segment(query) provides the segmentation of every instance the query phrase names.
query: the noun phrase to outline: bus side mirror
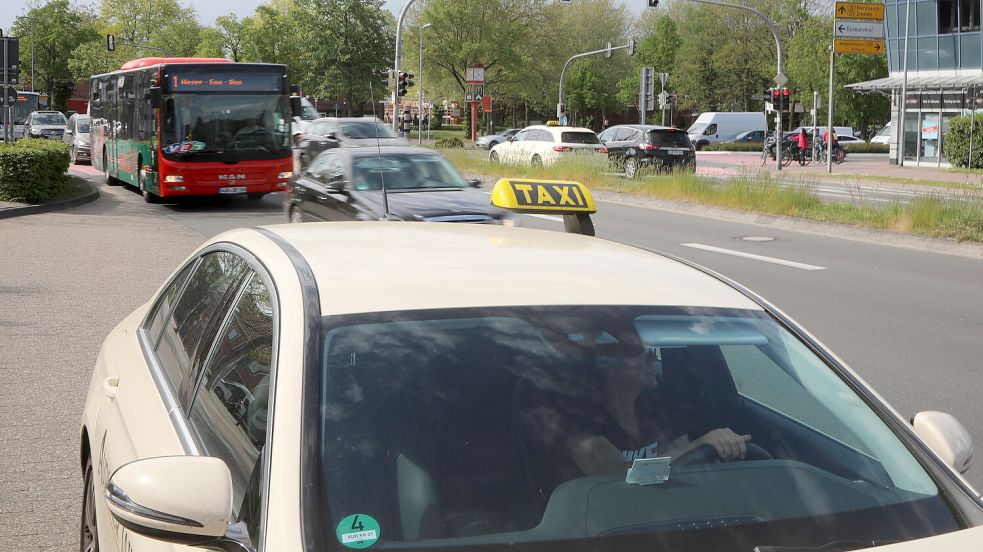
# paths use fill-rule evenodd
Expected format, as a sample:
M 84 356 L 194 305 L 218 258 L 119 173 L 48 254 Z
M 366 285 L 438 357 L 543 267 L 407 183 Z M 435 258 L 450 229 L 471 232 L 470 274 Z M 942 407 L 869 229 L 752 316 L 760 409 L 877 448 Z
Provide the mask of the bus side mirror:
M 162 107 L 163 103 L 163 96 L 162 91 L 160 87 L 149 87 L 147 94 L 147 99 L 149 99 L 150 105 L 154 109 Z
M 301 100 L 300 96 L 290 96 L 290 104 L 291 112 L 292 116 L 301 117 L 303 112 L 302 107 Z

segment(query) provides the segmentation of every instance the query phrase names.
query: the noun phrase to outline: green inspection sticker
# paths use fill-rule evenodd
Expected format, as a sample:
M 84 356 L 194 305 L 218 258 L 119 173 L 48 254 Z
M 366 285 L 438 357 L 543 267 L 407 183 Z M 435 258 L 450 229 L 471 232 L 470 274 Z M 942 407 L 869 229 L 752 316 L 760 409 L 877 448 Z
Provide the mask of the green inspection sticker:
M 377 542 L 381 535 L 381 531 L 378 522 L 372 517 L 365 514 L 354 514 L 348 516 L 341 520 L 337 527 L 336 532 L 337 538 L 340 543 L 348 548 L 361 549 L 368 548 Z

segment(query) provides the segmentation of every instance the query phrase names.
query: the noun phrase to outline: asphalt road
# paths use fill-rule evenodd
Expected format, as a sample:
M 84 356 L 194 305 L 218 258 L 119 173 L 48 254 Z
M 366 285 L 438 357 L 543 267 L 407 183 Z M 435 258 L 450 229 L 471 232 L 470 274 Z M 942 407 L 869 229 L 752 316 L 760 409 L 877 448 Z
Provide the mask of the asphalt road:
M 148 299 L 173 269 L 205 239 L 227 228 L 283 222 L 279 193 L 254 202 L 241 198 L 176 206 L 146 205 L 134 190 L 100 185 L 101 198 L 92 203 L 65 211 L 0 221 L 0 436 L 0 550 L 70 550 L 77 546 L 81 480 L 78 456 L 78 424 L 91 373 L 102 339 L 120 319 Z M 811 330 L 906 415 L 921 409 L 942 409 L 957 415 L 968 426 L 976 442 L 983 445 L 983 405 L 975 395 L 981 387 L 980 363 L 983 358 L 983 260 L 940 254 L 603 202 L 595 219 L 599 236 L 677 254 L 730 276 L 760 293 Z M 560 230 L 558 218 L 523 216 L 523 225 Z M 983 488 L 983 471 L 979 462 L 969 472 L 970 481 Z M 774 238 L 770 241 L 745 241 L 743 237 Z M 734 252 L 771 258 L 736 257 Z

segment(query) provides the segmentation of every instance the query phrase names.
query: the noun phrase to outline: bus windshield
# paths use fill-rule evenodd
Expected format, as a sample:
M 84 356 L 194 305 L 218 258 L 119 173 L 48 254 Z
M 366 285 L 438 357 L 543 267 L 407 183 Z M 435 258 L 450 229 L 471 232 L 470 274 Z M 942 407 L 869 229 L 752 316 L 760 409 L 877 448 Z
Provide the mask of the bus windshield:
M 19 125 L 25 123 L 30 113 L 37 110 L 39 105 L 38 96 L 34 94 L 18 93 L 17 101 L 13 108 L 13 112 L 12 119 L 14 123 Z M 0 110 L 0 122 L 6 122 L 6 115 L 5 110 Z
M 213 161 L 250 160 L 282 158 L 290 155 L 289 140 L 290 111 L 287 98 L 276 94 L 259 95 L 175 94 L 166 101 L 162 121 L 162 139 L 161 146 L 165 157 L 178 160 Z

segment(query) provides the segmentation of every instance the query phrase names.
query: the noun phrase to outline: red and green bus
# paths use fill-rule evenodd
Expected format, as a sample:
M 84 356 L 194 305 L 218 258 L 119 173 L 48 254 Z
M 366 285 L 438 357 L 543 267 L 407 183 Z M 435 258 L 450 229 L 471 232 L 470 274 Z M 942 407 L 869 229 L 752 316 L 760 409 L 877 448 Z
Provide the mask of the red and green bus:
M 251 199 L 258 199 L 267 193 L 284 190 L 292 173 L 290 138 L 291 111 L 286 65 L 234 63 L 227 59 L 209 58 L 142 58 L 125 63 L 119 71 L 91 77 L 89 109 L 92 120 L 92 161 L 95 168 L 105 172 L 107 185 L 125 184 L 139 188 L 147 202 L 153 203 L 189 196 L 245 194 Z

